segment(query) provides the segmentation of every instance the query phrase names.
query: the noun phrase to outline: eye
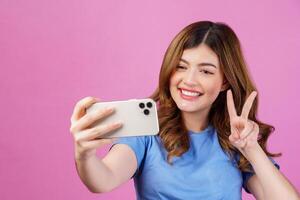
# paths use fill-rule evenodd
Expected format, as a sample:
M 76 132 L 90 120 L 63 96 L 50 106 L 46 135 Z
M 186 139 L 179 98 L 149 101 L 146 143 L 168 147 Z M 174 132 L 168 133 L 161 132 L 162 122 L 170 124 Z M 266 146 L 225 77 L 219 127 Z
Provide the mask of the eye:
M 186 67 L 179 65 L 175 67 L 177 68 L 175 69 L 186 69 Z
M 203 72 L 205 74 L 214 74 L 209 71 L 205 70 L 204 70 L 200 70 L 200 72 Z

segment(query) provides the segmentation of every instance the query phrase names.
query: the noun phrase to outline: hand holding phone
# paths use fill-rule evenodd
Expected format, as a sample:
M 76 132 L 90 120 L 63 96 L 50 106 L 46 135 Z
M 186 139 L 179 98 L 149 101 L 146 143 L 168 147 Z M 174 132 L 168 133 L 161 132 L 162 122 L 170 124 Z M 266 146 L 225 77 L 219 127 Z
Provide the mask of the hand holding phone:
M 87 109 L 87 114 L 95 112 L 112 106 L 116 110 L 113 114 L 105 118 L 100 119 L 92 124 L 91 127 L 98 127 L 104 125 L 118 122 L 122 123 L 122 127 L 100 136 L 102 138 L 109 138 L 122 137 L 135 136 L 154 135 L 158 134 L 159 130 L 159 125 L 158 121 L 156 103 L 151 99 L 133 99 L 125 101 L 101 102 L 93 104 L 92 106 Z
M 71 124 L 70 131 L 73 136 L 75 148 L 75 156 L 76 160 L 80 160 L 84 159 L 84 160 L 96 154 L 96 150 L 103 145 L 112 143 L 114 141 L 111 139 L 97 139 L 101 136 L 117 129 L 123 125 L 121 123 L 117 123 L 113 122 L 108 124 L 102 125 L 92 128 L 91 129 L 91 124 L 98 120 L 104 119 L 110 115 L 112 115 L 115 109 L 102 109 L 95 111 L 97 112 L 87 114 L 86 110 L 98 101 L 98 99 L 91 97 L 86 97 L 77 102 L 74 108 L 71 119 Z

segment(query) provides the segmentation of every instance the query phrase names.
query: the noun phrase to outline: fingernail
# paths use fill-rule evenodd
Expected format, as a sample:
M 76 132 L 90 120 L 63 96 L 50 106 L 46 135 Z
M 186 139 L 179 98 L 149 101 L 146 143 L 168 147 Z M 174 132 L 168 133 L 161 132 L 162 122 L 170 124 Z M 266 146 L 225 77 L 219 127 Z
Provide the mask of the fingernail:
M 114 107 L 107 107 L 106 110 L 107 111 L 109 112 L 114 111 Z
M 123 125 L 122 121 L 118 121 L 113 124 L 117 126 L 122 126 Z

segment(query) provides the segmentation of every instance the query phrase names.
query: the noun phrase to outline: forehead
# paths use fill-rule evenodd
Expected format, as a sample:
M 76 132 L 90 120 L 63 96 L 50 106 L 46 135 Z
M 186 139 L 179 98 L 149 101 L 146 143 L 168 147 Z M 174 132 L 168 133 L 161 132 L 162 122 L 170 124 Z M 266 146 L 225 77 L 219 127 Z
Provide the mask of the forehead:
M 187 61 L 191 64 L 196 64 L 205 62 L 206 63 L 211 63 L 215 65 L 215 66 L 219 66 L 219 61 L 218 57 L 213 50 L 211 50 L 208 46 L 204 44 L 200 44 L 200 45 L 194 48 L 184 50 L 181 58 Z

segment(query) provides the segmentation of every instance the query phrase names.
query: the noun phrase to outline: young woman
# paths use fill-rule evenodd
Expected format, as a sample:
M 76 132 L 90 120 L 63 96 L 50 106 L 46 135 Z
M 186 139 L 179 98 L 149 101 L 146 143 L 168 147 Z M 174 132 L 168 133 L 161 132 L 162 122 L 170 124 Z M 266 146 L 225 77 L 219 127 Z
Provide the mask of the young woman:
M 241 190 L 242 186 L 258 199 L 287 200 L 299 199 L 297 191 L 279 171 L 278 166 L 271 157 L 278 156 L 267 151 L 266 146 L 267 140 L 274 128 L 258 120 L 256 116 L 258 100 L 256 89 L 249 75 L 238 38 L 230 27 L 223 23 L 215 23 L 207 21 L 202 21 L 191 24 L 183 29 L 173 40 L 168 48 L 164 58 L 159 77 L 159 86 L 151 97 L 158 103 L 160 130 L 159 134 L 155 136 L 131 137 L 118 139 L 105 157 L 101 159 L 96 156 L 96 149 L 114 141 L 110 139 L 94 139 L 121 127 L 121 122 L 98 128 L 88 128 L 94 121 L 111 115 L 115 109 L 102 110 L 94 115 L 85 113 L 85 109 L 99 100 L 92 97 L 84 98 L 76 104 L 71 120 L 72 124 L 70 130 L 74 136 L 76 164 L 79 176 L 91 192 L 108 192 L 134 177 L 137 199 L 214 199 L 226 199 L 230 200 L 241 199 Z

